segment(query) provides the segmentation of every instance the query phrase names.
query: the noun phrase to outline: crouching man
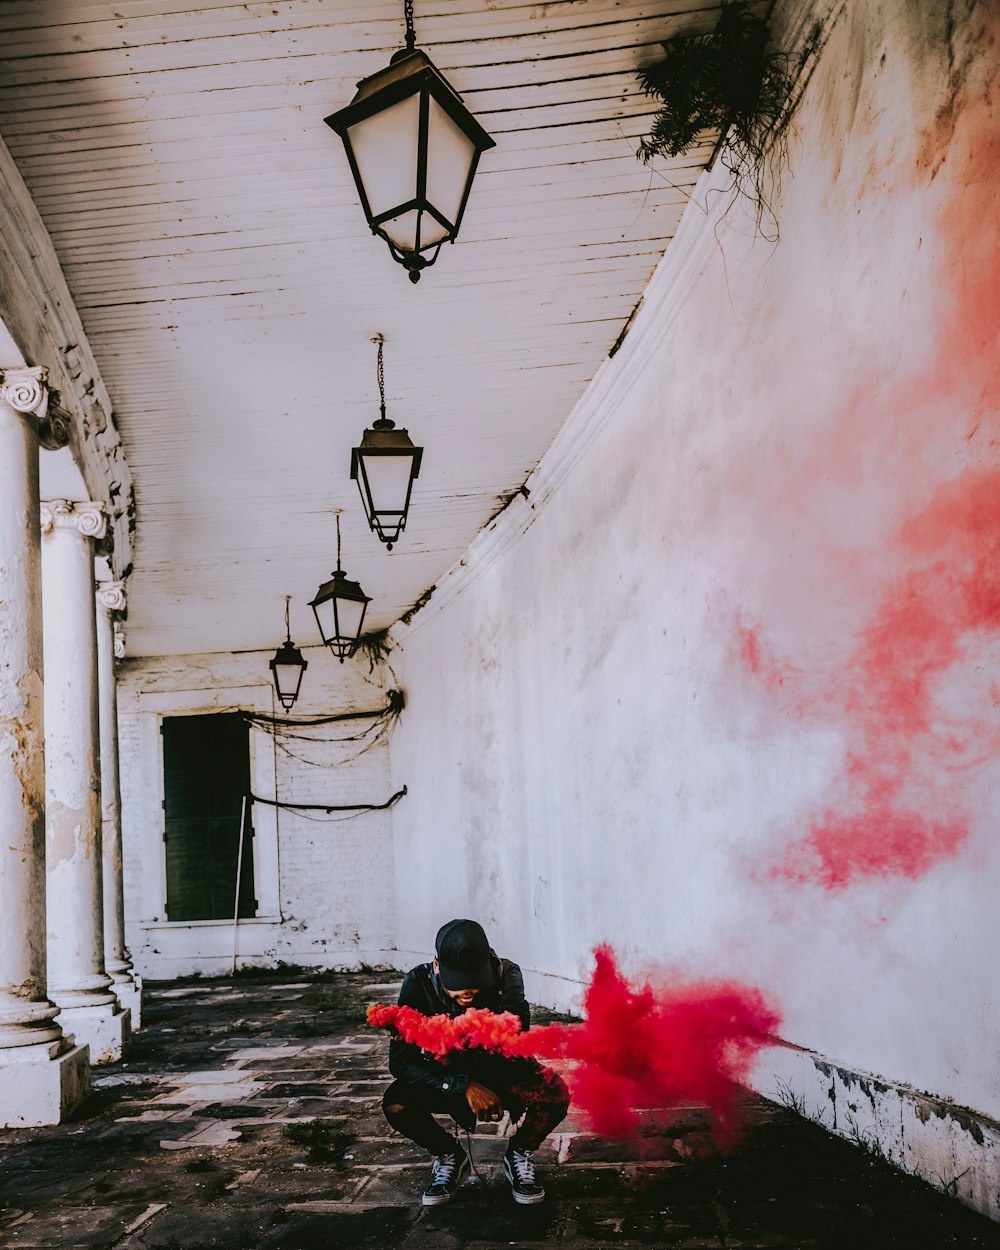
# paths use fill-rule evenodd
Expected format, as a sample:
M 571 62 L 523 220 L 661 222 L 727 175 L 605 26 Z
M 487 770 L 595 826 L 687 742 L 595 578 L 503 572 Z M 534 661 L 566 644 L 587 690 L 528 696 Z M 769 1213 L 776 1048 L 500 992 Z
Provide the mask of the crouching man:
M 473 1129 L 477 1121 L 498 1121 L 506 1110 L 512 1122 L 520 1120 L 503 1158 L 503 1169 L 518 1204 L 541 1203 L 546 1193 L 536 1177 L 532 1154 L 565 1116 L 569 1102 L 567 1087 L 558 1075 L 531 1058 L 509 1057 L 478 1048 L 463 1049 L 440 1062 L 417 1046 L 394 1036 L 390 1042 L 389 1069 L 395 1079 L 384 1095 L 383 1108 L 389 1125 L 433 1155 L 432 1181 L 421 1197 L 427 1207 L 447 1203 L 469 1173 L 470 1158 L 458 1139 L 436 1122 L 434 1113 L 448 1114 L 465 1129 Z M 476 921 L 457 919 L 446 923 L 436 935 L 436 959 L 409 970 L 402 984 L 398 1002 L 425 1015 L 459 1016 L 472 1007 L 516 1014 L 525 1030 L 531 1023 L 519 965 L 495 955 L 482 928 Z

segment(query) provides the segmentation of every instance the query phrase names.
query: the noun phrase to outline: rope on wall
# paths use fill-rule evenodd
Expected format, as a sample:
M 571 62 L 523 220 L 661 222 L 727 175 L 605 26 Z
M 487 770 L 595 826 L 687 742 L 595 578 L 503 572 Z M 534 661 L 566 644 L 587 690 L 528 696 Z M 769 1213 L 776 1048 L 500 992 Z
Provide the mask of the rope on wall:
M 409 792 L 405 785 L 386 801 L 380 804 L 359 804 L 339 805 L 308 803 L 297 803 L 265 798 L 251 794 L 251 802 L 263 804 L 285 810 L 306 811 L 320 811 L 330 814 L 337 812 L 358 812 L 386 810 L 390 808 Z
M 402 690 L 394 689 L 387 692 L 385 705 L 378 709 L 293 718 L 248 711 L 241 713 L 249 725 L 271 735 L 276 749 L 289 758 L 309 766 L 326 767 L 325 761 L 310 758 L 293 749 L 293 744 L 312 743 L 324 747 L 343 746 L 356 743 L 360 744 L 354 753 L 339 761 L 342 765 L 349 763 L 371 749 L 393 730 L 405 705 L 405 698 Z M 347 724 L 361 721 L 368 722 L 359 728 L 339 735 L 331 731 L 322 732 L 323 727 L 343 723 Z M 320 730 L 320 734 L 305 732 L 310 730 Z
M 344 721 L 368 719 L 372 720 L 391 719 L 398 717 L 405 705 L 404 693 L 396 688 L 387 692 L 387 701 L 383 708 L 367 711 L 347 712 L 327 715 L 292 718 L 285 716 L 271 716 L 264 713 L 243 711 L 242 715 L 248 723 L 273 732 L 289 729 L 314 727 Z

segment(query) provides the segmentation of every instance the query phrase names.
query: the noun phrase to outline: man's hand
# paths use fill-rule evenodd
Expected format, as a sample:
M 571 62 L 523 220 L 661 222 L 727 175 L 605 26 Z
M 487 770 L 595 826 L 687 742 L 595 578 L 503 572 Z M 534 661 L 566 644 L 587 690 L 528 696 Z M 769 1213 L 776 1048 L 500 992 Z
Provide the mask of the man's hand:
M 503 1113 L 502 1102 L 497 1094 L 477 1081 L 470 1079 L 466 1091 L 466 1098 L 470 1108 L 479 1120 L 488 1121 L 499 1121 Z

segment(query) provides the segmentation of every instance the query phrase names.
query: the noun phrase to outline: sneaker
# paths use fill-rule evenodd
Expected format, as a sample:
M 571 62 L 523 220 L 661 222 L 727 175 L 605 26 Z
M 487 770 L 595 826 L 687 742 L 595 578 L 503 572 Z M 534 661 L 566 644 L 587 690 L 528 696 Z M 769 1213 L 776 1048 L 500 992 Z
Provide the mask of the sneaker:
M 469 1155 L 456 1144 L 456 1153 L 434 1157 L 431 1182 L 422 1195 L 422 1204 L 428 1206 L 442 1205 L 449 1202 L 470 1171 Z
M 531 1151 L 522 1151 L 509 1147 L 503 1158 L 503 1170 L 512 1187 L 513 1198 L 520 1204 L 534 1204 L 543 1201 L 545 1194 L 544 1187 L 537 1181 Z

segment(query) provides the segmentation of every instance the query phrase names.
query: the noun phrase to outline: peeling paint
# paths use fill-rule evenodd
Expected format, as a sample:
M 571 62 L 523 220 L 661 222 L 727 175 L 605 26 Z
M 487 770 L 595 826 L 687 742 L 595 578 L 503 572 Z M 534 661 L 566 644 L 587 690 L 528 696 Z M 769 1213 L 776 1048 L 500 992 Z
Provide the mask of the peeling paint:
M 97 833 L 92 821 L 88 820 L 88 809 L 72 807 L 50 797 L 46 805 L 47 857 L 49 869 L 63 862 L 72 862 L 78 859 L 88 860 L 94 855 Z
M 22 789 L 22 801 L 32 825 L 44 818 L 44 766 L 40 724 L 25 716 L 0 717 L 0 740 L 8 738 L 14 743 L 10 755 L 12 769 Z M 29 713 L 42 707 L 42 681 L 39 673 L 33 670 L 20 677 L 15 686 L 22 696 L 22 707 Z
M 769 1079 L 755 1087 L 788 1106 L 782 1091 L 796 1090 L 796 1110 L 875 1157 L 881 1157 L 994 1219 L 1000 1219 L 1000 1121 L 927 1092 L 874 1079 L 870 1073 L 841 1067 L 816 1053 L 792 1047 L 783 1047 L 768 1054 Z M 871 1111 L 860 1100 L 850 1096 L 848 1090 L 864 1090 L 871 1099 Z M 833 1123 L 824 1105 L 828 1099 Z
M 984 1145 L 986 1128 L 1000 1135 L 1000 1124 L 979 1112 L 953 1104 L 947 1100 L 886 1083 L 866 1074 L 840 1067 L 813 1055 L 812 1061 L 816 1071 L 829 1081 L 827 1096 L 833 1108 L 835 1129 L 839 1102 L 837 1087 L 838 1081 L 845 1091 L 857 1087 L 866 1095 L 878 1119 L 879 1103 L 875 1095 L 895 1097 L 911 1103 L 914 1114 L 921 1123 L 926 1124 L 934 1117 L 941 1120 L 950 1120 L 971 1136 L 977 1144 Z M 847 1109 L 854 1114 L 859 1110 L 857 1103 L 844 1099 Z
M 45 998 L 46 988 L 43 979 L 28 978 L 20 983 L 4 987 L 2 992 L 16 998 L 31 1002 L 41 1001 Z
M 519 498 L 530 499 L 530 490 L 525 480 L 518 488 L 505 495 L 500 497 L 499 505 L 487 519 L 482 528 L 486 529 Z
M 942 1120 L 950 1120 L 971 1136 L 977 1144 L 983 1145 L 985 1141 L 984 1123 L 986 1118 L 969 1109 L 956 1106 L 945 1101 L 927 1096 L 920 1096 L 915 1101 L 914 1110 L 921 1122 L 928 1123 L 932 1115 Z M 991 1126 L 1000 1129 L 994 1122 L 990 1122 Z
M 436 589 L 436 584 L 432 584 L 428 589 L 424 591 L 411 608 L 401 615 L 399 619 L 402 624 L 409 625 L 418 612 L 429 602 Z

